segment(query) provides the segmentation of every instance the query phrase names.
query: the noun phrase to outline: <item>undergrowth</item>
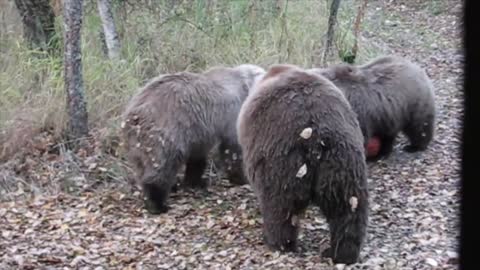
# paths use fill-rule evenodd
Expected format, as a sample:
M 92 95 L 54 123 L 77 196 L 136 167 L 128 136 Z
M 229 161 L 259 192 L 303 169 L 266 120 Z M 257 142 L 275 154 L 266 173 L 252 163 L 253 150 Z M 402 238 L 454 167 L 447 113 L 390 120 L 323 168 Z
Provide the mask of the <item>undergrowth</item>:
M 276 13 L 274 1 L 220 1 L 214 6 L 207 6 L 208 1 L 197 0 L 170 8 L 170 1 L 150 1 L 132 4 L 124 1 L 117 1 L 115 15 L 122 48 L 121 59 L 113 61 L 106 58 L 100 37 L 101 25 L 94 1 L 87 2 L 82 33 L 82 53 L 83 75 L 93 144 L 99 144 L 86 152 L 105 162 L 106 170 L 101 172 L 105 179 L 124 179 L 125 169 L 120 160 L 118 132 L 119 126 L 118 118 L 125 104 L 136 90 L 149 79 L 161 73 L 187 70 L 197 72 L 214 65 L 232 65 L 244 63 L 258 64 L 264 67 L 279 62 L 286 62 L 312 68 L 315 51 L 321 49 L 328 18 L 327 1 L 286 1 L 280 13 Z M 23 149 L 31 150 L 33 141 L 39 136 L 50 139 L 48 148 L 39 152 L 47 164 L 49 155 L 65 155 L 66 151 L 55 151 L 65 142 L 62 135 L 67 120 L 66 115 L 63 75 L 62 54 L 51 56 L 28 50 L 22 41 L 21 24 L 12 3 L 8 8 L 2 8 L 1 25 L 6 25 L 8 29 L 0 32 L 0 161 L 5 166 Z M 357 7 L 346 0 L 341 6 L 336 41 L 339 54 L 346 53 L 353 44 L 352 27 Z M 362 41 L 357 59 L 361 63 L 381 53 L 374 45 Z M 19 174 L 5 176 L 0 173 L 0 184 L 11 181 L 18 183 Z M 62 16 L 57 16 L 58 33 L 62 31 Z M 87 169 L 93 165 L 87 162 L 82 164 Z M 62 178 L 56 175 L 55 182 Z

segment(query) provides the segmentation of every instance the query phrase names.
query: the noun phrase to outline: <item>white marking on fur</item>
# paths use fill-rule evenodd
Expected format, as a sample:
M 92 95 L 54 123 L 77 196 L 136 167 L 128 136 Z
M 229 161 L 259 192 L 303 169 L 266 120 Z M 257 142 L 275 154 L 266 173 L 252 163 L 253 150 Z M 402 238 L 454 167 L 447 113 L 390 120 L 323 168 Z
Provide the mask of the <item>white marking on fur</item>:
M 355 211 L 358 206 L 358 201 L 357 197 L 353 196 L 349 199 L 349 205 L 350 203 L 352 212 L 356 212 Z
M 304 129 L 303 130 L 300 134 L 301 137 L 305 139 L 309 139 L 311 136 L 313 131 L 312 128 L 309 127 Z
M 307 171 L 307 167 L 306 164 L 303 164 L 298 171 L 296 175 L 297 178 L 302 178 L 306 175 Z

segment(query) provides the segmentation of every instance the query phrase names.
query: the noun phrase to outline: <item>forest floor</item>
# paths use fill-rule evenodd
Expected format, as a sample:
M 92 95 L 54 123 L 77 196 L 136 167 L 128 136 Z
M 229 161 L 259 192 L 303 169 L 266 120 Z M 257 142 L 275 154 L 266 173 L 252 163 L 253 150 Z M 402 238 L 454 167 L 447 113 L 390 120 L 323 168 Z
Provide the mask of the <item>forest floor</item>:
M 72 185 L 81 185 L 81 193 L 60 192 L 30 196 L 31 192 L 20 188 L 4 194 L 0 207 L 0 269 L 327 269 L 334 267 L 329 259 L 321 258 L 321 250 L 328 246 L 328 226 L 316 207 L 311 207 L 302 221 L 299 252 L 295 254 L 283 254 L 268 250 L 262 242 L 261 220 L 253 194 L 249 186 L 231 187 L 226 180 L 214 180 L 208 193 L 180 191 L 170 197 L 171 210 L 166 215 L 152 216 L 144 212 L 139 192 L 121 186 L 125 183 L 111 183 L 103 188 L 96 188 L 80 175 Z M 461 4 L 456 1 L 420 1 L 407 0 L 403 1 L 370 1 L 365 19 L 363 38 L 376 42 L 388 52 L 406 56 L 424 67 L 433 80 L 436 89 L 438 116 L 435 139 L 426 152 L 410 154 L 401 151 L 406 139 L 401 137 L 391 157 L 369 165 L 369 185 L 371 197 L 371 209 L 367 240 L 359 263 L 348 267 L 350 269 L 458 269 L 460 178 L 460 146 L 461 138 L 463 53 L 461 46 Z M 39 181 L 51 178 L 48 174 L 64 175 L 89 169 L 105 173 L 108 169 L 95 163 L 94 158 L 79 155 L 72 157 L 65 153 L 60 157 L 56 155 L 42 155 L 43 161 L 39 162 L 33 157 L 26 157 L 10 171 L 0 169 L 0 178 L 13 177 L 25 171 L 38 174 Z M 73 158 L 79 167 L 63 165 Z

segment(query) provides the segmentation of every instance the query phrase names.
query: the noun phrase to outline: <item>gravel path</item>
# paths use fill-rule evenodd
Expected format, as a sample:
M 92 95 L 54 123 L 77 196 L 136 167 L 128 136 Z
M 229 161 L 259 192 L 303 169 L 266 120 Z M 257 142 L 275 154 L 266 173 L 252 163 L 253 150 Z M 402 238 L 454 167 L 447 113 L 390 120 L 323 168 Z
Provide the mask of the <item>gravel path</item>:
M 179 191 L 170 198 L 172 209 L 167 215 L 151 217 L 143 211 L 138 192 L 132 193 L 118 190 L 90 193 L 74 196 L 63 194 L 0 204 L 0 269 L 330 269 L 334 268 L 329 260 L 320 257 L 320 251 L 328 245 L 328 226 L 315 207 L 310 207 L 302 224 L 300 239 L 300 251 L 296 254 L 282 254 L 270 251 L 262 244 L 261 221 L 255 199 L 249 187 L 231 187 L 225 180 L 213 182 L 208 194 Z M 366 13 L 364 37 L 385 47 L 387 51 L 406 56 L 426 68 L 435 85 L 439 115 L 435 141 L 427 151 L 417 154 L 404 153 L 400 149 L 406 141 L 401 137 L 392 157 L 369 166 L 371 203 L 369 234 L 360 263 L 346 268 L 353 269 L 457 269 L 458 265 L 459 211 L 460 190 L 459 158 L 462 106 L 462 63 L 461 38 L 458 33 L 461 5 L 451 1 L 438 1 L 425 7 L 411 0 L 399 1 L 371 2 Z

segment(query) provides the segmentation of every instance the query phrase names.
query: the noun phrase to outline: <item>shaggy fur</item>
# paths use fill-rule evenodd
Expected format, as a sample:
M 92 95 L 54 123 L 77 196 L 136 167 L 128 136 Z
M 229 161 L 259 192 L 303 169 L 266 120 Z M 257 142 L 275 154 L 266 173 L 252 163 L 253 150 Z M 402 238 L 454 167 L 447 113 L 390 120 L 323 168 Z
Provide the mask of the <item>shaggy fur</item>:
M 204 72 L 204 75 L 218 85 L 235 93 L 240 89 L 245 89 L 241 91 L 240 102 L 229 111 L 228 119 L 235 119 L 234 121 L 226 123 L 228 126 L 224 135 L 214 150 L 216 153 L 213 157 L 219 174 L 228 179 L 233 185 L 242 185 L 247 183 L 243 171 L 241 153 L 241 149 L 238 143 L 235 125 L 236 121 L 241 105 L 247 96 L 250 90 L 253 86 L 266 72 L 264 69 L 258 66 L 249 64 L 243 64 L 234 68 L 222 67 L 215 67 Z
M 157 214 L 169 211 L 165 201 L 176 181 L 176 174 L 182 165 L 186 164 L 184 182 L 187 186 L 203 188 L 208 184 L 201 178 L 207 164 L 207 156 L 212 147 L 218 143 L 230 146 L 236 142 L 236 121 L 239 109 L 248 94 L 248 90 L 255 82 L 257 74 L 263 69 L 252 65 L 242 65 L 236 68 L 224 68 L 210 71 L 203 74 L 196 74 L 185 72 L 160 76 L 147 83 L 130 101 L 123 116 L 123 132 L 128 158 L 136 172 L 138 181 L 143 187 L 145 198 L 145 205 L 150 213 Z
M 369 63 L 359 66 L 344 64 L 338 65 L 323 69 L 313 69 L 313 71 L 323 75 L 332 81 L 336 86 L 342 90 L 358 117 L 365 140 L 365 145 L 370 138 L 377 137 L 381 140 L 381 149 L 378 155 L 368 159 L 373 160 L 388 156 L 392 152 L 395 139 L 400 131 L 408 137 L 410 144 L 404 147 L 405 151 L 409 152 L 424 151 L 433 139 L 436 113 L 433 86 L 425 71 L 415 64 L 403 58 L 395 56 L 383 56 L 375 59 Z
M 271 67 L 246 100 L 240 112 L 237 126 L 240 144 L 242 148 L 245 172 L 259 202 L 263 220 L 264 238 L 268 246 L 277 250 L 296 251 L 299 217 L 311 202 L 318 205 L 329 223 L 331 248 L 324 254 L 332 257 L 335 262 L 351 264 L 357 261 L 365 237 L 368 220 L 368 204 L 367 171 L 361 131 L 355 114 L 341 92 L 328 80 L 321 76 L 290 65 L 276 65 Z M 308 128 L 312 129 L 309 137 Z

